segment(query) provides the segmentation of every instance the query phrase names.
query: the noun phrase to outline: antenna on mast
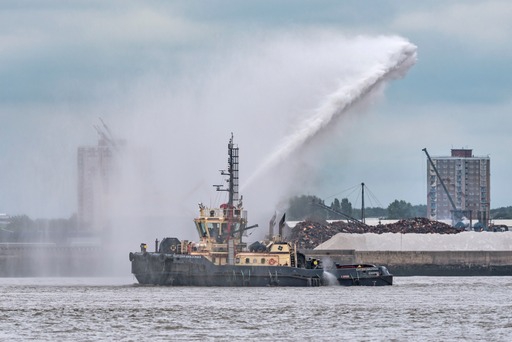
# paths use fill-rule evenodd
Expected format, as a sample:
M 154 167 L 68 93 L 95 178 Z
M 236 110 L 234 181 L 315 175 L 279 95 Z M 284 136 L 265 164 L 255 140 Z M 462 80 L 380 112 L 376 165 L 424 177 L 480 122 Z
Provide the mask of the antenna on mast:
M 220 185 L 214 185 L 217 191 L 227 191 L 229 195 L 228 205 L 230 208 L 233 207 L 235 202 L 239 203 L 239 150 L 238 146 L 233 143 L 233 133 L 231 133 L 231 137 L 228 144 L 228 170 L 220 170 L 221 175 L 229 176 L 226 182 L 229 184 L 227 189 Z

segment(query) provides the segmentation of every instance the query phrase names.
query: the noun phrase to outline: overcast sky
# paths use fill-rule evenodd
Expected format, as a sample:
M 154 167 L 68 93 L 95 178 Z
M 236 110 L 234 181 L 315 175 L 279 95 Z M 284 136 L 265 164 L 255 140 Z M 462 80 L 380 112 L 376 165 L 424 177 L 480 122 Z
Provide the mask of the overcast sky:
M 124 167 L 137 169 L 125 176 L 123 199 L 133 207 L 119 205 L 121 211 L 141 207 L 140 198 L 152 198 L 144 204 L 160 213 L 173 205 L 192 218 L 198 202 L 214 202 L 213 185 L 219 182 L 218 170 L 226 167 L 226 145 L 232 131 L 241 151 L 241 182 L 252 174 L 288 135 L 325 103 L 327 98 L 376 66 L 397 50 L 396 42 L 407 42 L 417 47 L 417 61 L 403 77 L 389 82 L 331 126 L 314 145 L 265 174 L 243 193 L 249 210 L 251 204 L 267 215 L 287 195 L 306 193 L 325 198 L 328 205 L 335 197 L 358 200 L 345 190 L 364 182 L 373 195 L 365 204 L 384 207 L 397 198 L 416 204 L 426 204 L 426 158 L 421 149 L 426 147 L 432 156 L 448 155 L 451 148 L 471 148 L 475 156 L 491 156 L 491 208 L 512 205 L 510 176 L 512 172 L 511 146 L 512 72 L 512 4 L 508 1 L 430 1 L 426 2 L 296 1 L 42 1 L 5 0 L 0 5 L 0 213 L 27 214 L 32 217 L 67 217 L 76 211 L 76 147 L 96 144 L 97 135 L 93 127 L 101 116 L 115 134 L 144 155 L 144 162 L 136 161 Z

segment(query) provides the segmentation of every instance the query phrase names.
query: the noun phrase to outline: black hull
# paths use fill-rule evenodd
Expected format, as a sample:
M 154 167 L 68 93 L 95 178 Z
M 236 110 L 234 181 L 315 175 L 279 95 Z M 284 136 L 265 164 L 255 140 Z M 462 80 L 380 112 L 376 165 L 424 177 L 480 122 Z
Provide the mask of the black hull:
M 288 287 L 311 287 L 331 285 L 358 286 L 380 286 L 392 284 L 392 275 L 372 275 L 364 274 L 355 269 L 333 269 L 329 270 L 300 268 L 284 266 L 214 265 L 204 257 L 178 254 L 150 253 L 129 253 L 132 266 L 132 272 L 140 284 L 151 285 L 178 286 L 184 286 L 257 287 L 273 286 Z
M 343 286 L 385 286 L 392 285 L 393 281 L 393 275 L 383 275 L 376 277 L 354 278 L 355 277 L 349 278 L 342 278 L 338 279 L 339 284 Z

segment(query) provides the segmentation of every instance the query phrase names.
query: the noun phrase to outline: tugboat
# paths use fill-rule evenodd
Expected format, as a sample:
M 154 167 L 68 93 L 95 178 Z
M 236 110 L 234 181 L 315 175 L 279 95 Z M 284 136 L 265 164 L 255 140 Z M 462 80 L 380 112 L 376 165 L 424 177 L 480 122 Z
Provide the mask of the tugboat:
M 193 220 L 199 237 L 198 243 L 171 237 L 164 238 L 161 242 L 155 240 L 155 252 L 149 252 L 146 243 L 140 244 L 141 252 L 129 252 L 132 272 L 140 284 L 146 284 L 176 286 L 251 286 L 255 287 L 270 286 L 313 287 L 327 285 L 369 285 L 376 286 L 392 284 L 392 276 L 384 266 L 364 265 L 333 265 L 327 268 L 323 267 L 321 260 L 308 258 L 297 250 L 295 244 L 283 240 L 282 235 L 285 218 L 284 214 L 279 224 L 279 233 L 269 241 L 252 243 L 249 247 L 241 240 L 248 230 L 259 225 L 248 226 L 247 212 L 243 207 L 242 197 L 238 193 L 239 149 L 233 142 L 233 134 L 228 144 L 228 170 L 221 170 L 221 174 L 227 176 L 228 189 L 220 185 L 215 185 L 217 191 L 228 191 L 228 202 L 217 208 L 208 208 L 199 202 L 199 216 Z

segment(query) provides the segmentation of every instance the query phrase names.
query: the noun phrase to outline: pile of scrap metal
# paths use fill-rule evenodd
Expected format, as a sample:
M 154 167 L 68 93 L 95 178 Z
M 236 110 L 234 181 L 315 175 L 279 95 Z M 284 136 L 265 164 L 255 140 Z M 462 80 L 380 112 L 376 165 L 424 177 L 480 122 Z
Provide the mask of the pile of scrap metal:
M 405 234 L 409 233 L 424 234 L 430 233 L 437 234 L 455 234 L 462 231 L 447 224 L 437 221 L 433 221 L 426 218 L 414 218 L 401 220 L 390 224 L 379 224 L 375 226 L 371 226 L 352 223 L 353 222 L 338 221 L 330 223 L 321 223 L 310 221 L 304 221 L 297 224 L 291 231 L 290 241 L 296 242 L 299 248 L 306 249 L 312 249 L 339 233 L 351 233 L 355 234 L 372 233 L 378 234 L 389 233 L 400 233 Z
M 448 224 L 438 221 L 430 220 L 426 218 L 415 218 L 409 219 L 400 220 L 394 223 L 384 225 L 380 224 L 376 226 L 370 227 L 368 233 L 376 233 L 380 234 L 385 233 L 400 233 L 404 234 L 408 233 L 425 234 L 452 234 L 461 233 L 460 229 L 455 228 Z

